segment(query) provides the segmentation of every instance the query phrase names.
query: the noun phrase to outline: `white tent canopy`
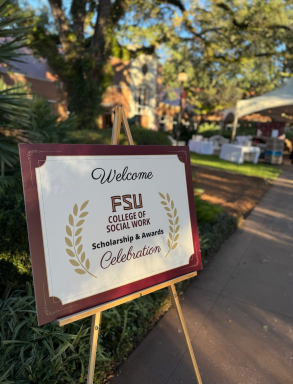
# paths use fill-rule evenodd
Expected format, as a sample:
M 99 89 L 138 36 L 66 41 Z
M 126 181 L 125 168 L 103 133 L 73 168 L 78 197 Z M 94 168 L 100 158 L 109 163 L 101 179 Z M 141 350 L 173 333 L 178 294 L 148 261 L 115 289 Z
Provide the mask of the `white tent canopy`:
M 235 136 L 236 129 L 238 118 L 254 113 L 258 112 L 262 112 L 262 114 L 267 115 L 273 117 L 278 116 L 278 121 L 286 121 L 287 119 L 281 117 L 282 113 L 293 115 L 293 77 L 286 82 L 286 83 L 270 92 L 263 95 L 248 99 L 240 100 L 236 103 L 235 111 L 234 115 L 233 134 L 232 136 Z
M 236 110 L 235 117 L 239 118 L 250 114 L 273 108 L 286 106 L 293 105 L 293 77 L 280 87 L 274 90 L 263 95 L 248 99 L 238 101 L 236 105 Z

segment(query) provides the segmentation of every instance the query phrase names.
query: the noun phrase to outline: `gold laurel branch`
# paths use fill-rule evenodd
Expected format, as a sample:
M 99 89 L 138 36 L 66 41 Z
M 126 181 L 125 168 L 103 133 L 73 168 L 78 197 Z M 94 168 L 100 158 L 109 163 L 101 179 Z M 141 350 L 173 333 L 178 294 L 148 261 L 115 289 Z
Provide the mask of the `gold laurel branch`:
M 82 275 L 87 273 L 96 278 L 96 276 L 89 271 L 90 267 L 90 261 L 85 256 L 85 252 L 82 252 L 84 246 L 81 244 L 82 236 L 80 236 L 83 229 L 82 226 L 84 224 L 85 218 L 89 213 L 84 210 L 88 204 L 89 200 L 88 200 L 83 203 L 79 209 L 77 204 L 74 204 L 73 210 L 73 214 L 74 215 L 70 214 L 68 219 L 69 225 L 66 225 L 66 232 L 68 236 L 65 239 L 66 245 L 70 248 L 66 248 L 67 254 L 72 258 L 77 258 L 75 259 L 69 259 L 69 262 L 75 267 L 82 267 L 74 269 L 75 272 Z
M 165 257 L 167 257 L 170 251 L 176 248 L 178 244 L 179 234 L 179 227 L 180 229 L 179 221 L 179 217 L 177 213 L 177 209 L 175 208 L 173 200 L 171 200 L 169 195 L 167 192 L 166 197 L 163 193 L 158 192 L 160 196 L 163 200 L 161 203 L 166 211 L 170 225 L 169 226 L 169 231 L 170 229 L 169 236 L 167 242 L 169 249 Z

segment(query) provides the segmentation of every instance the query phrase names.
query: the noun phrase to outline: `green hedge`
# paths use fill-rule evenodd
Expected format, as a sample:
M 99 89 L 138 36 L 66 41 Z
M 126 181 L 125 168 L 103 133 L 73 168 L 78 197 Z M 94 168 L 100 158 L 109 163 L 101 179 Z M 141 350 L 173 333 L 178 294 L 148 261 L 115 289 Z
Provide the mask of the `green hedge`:
M 237 219 L 235 217 L 231 216 L 224 212 L 217 215 L 214 221 L 203 223 L 198 223 L 200 242 L 201 248 L 201 252 L 203 263 L 208 262 L 207 257 L 212 256 L 221 246 L 224 241 L 236 230 L 238 223 Z
M 285 133 L 286 138 L 289 140 L 293 141 L 293 130 L 287 130 Z
M 206 201 L 202 200 L 200 197 L 200 195 L 196 195 L 194 198 L 196 210 L 196 215 L 198 224 L 204 224 L 202 223 L 212 222 L 216 221 L 219 214 L 223 211 L 222 207 L 214 205 L 211 204 Z
M 0 383 L 15 383 L 85 383 L 89 353 L 90 318 L 84 319 L 61 328 L 54 323 L 38 327 L 37 322 L 35 302 L 32 287 L 26 224 L 24 210 L 23 197 L 18 195 L 0 197 L 0 242 L 1 246 L 0 261 L 2 292 L 0 296 Z M 99 339 L 96 368 L 96 383 L 102 383 L 129 354 L 152 327 L 161 314 L 166 310 L 164 304 L 170 305 L 167 289 L 165 289 L 103 312 L 101 331 Z M 216 207 L 195 197 L 202 255 L 204 263 L 207 256 L 215 252 L 226 238 L 234 231 L 237 225 L 236 219 L 222 212 L 222 208 Z M 177 289 L 181 290 L 185 286 L 181 284 Z
M 200 125 L 196 134 L 198 134 L 202 135 L 206 138 L 209 138 L 215 135 L 219 135 L 220 133 L 220 126 L 216 125 L 212 123 L 207 123 L 207 122 L 201 125 Z M 255 135 L 256 131 L 256 127 L 254 122 L 253 122 L 248 125 L 241 125 L 237 130 L 236 135 L 241 136 L 251 135 Z M 228 130 L 222 130 L 221 135 L 226 138 L 231 139 L 232 130 Z
M 90 317 L 60 328 L 55 322 L 38 327 L 36 314 L 34 297 L 31 285 L 28 282 L 26 290 L 7 291 L 0 301 L 0 382 L 4 384 L 21 383 L 43 383 L 48 384 L 85 383 L 89 356 L 89 340 L 91 321 Z M 112 372 L 115 365 L 123 361 L 142 338 L 153 324 L 156 313 L 167 299 L 168 291 L 163 290 L 151 295 L 146 296 L 104 312 L 103 313 L 96 360 L 96 383 L 102 383 Z
M 32 280 L 30 262 L 26 222 L 23 197 L 19 195 L 8 195 L 0 197 L 0 289 L 0 383 L 82 383 L 86 382 L 85 376 L 89 357 L 89 345 L 90 319 L 85 319 L 62 328 L 53 323 L 41 327 L 37 326 L 36 306 L 31 284 Z M 103 313 L 102 329 L 99 341 L 96 370 L 97 382 L 101 382 L 111 373 L 112 365 L 117 364 L 124 360 L 131 351 L 143 337 L 156 319 L 156 314 L 168 298 L 167 290 L 163 290 L 107 311 Z
M 0 197 L 0 242 L 1 246 L 0 251 L 0 292 L 4 290 L 8 285 L 17 288 L 24 288 L 26 282 L 32 280 L 32 276 L 30 260 L 26 220 L 23 195 L 5 195 Z M 207 255 L 215 250 L 231 232 L 235 229 L 237 224 L 234 218 L 224 213 L 221 207 L 212 205 L 199 197 L 201 196 L 195 195 L 195 202 L 200 235 L 204 244 L 203 250 L 203 256 Z
M 26 220 L 23 196 L 21 195 L 5 195 L 0 197 L 0 291 L 6 288 L 6 286 L 23 287 L 27 281 L 31 281 L 31 267 L 29 253 L 29 247 Z
M 67 143 L 78 144 L 111 144 L 112 129 L 103 129 L 99 130 L 77 130 L 68 132 L 66 140 Z M 170 145 L 170 141 L 165 133 L 158 131 L 151 130 L 142 128 L 137 126 L 133 126 L 135 127 L 131 127 L 131 131 L 134 143 L 137 145 Z M 120 137 L 120 144 L 123 145 L 127 144 L 127 140 L 124 132 L 121 132 Z

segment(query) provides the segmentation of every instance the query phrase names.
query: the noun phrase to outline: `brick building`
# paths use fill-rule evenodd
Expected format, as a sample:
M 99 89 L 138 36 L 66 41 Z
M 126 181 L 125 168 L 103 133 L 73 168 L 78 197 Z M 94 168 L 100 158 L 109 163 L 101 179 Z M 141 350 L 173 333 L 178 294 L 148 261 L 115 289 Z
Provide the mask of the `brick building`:
M 141 54 L 136 58 L 128 61 L 117 58 L 111 58 L 110 62 L 114 72 L 112 85 L 108 88 L 102 98 L 103 115 L 99 119 L 99 128 L 111 127 L 113 116 L 111 112 L 116 105 L 120 105 L 124 106 L 127 118 L 136 120 L 143 127 L 149 129 L 157 129 L 159 125 L 159 95 L 161 83 L 160 76 L 160 70 L 157 59 L 155 55 L 147 55 Z M 45 59 L 35 57 L 27 51 L 28 55 L 23 56 L 23 63 L 15 63 L 12 71 L 5 66 L 0 66 L 0 72 L 6 84 L 11 85 L 18 82 L 29 83 L 32 92 L 45 98 L 52 104 L 52 108 L 60 114 L 64 119 L 67 115 L 67 110 L 66 95 L 63 89 L 63 84 L 53 72 L 50 68 Z
M 137 58 L 127 61 L 123 61 L 118 58 L 111 58 L 110 63 L 114 70 L 113 83 L 106 91 L 102 99 L 102 105 L 104 109 L 104 113 L 100 118 L 99 124 L 100 128 L 107 127 L 112 125 L 111 111 L 115 105 L 123 105 L 126 115 L 128 119 L 135 119 L 142 127 L 150 129 L 156 129 L 159 124 L 159 119 L 157 106 L 159 101 L 160 81 L 160 70 L 157 59 L 154 55 L 147 55 L 141 54 Z
M 20 59 L 24 62 L 16 62 L 10 63 L 13 65 L 13 69 L 9 69 L 5 64 L 0 64 L 0 70 L 1 76 L 6 84 L 12 86 L 20 82 L 28 84 L 32 92 L 47 99 L 52 106 L 52 109 L 58 113 L 63 118 L 67 118 L 67 107 L 62 82 L 59 81 L 57 76 L 51 70 L 45 59 L 41 58 L 36 58 L 28 52 L 26 52 L 27 54 Z

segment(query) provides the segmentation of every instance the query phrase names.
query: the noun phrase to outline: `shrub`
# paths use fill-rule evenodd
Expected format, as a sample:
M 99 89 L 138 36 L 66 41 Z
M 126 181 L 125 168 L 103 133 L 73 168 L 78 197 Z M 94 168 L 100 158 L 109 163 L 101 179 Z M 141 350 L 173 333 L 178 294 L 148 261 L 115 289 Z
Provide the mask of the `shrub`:
M 237 228 L 237 219 L 229 215 L 223 211 L 222 207 L 213 205 L 201 199 L 199 194 L 194 196 L 197 219 L 199 234 L 201 249 L 201 254 L 203 263 L 207 262 L 207 257 L 212 255 L 219 249 L 221 245 Z M 203 193 L 203 190 L 194 190 L 199 193 Z
M 1 246 L 0 251 L 0 290 L 4 290 L 8 285 L 17 288 L 24 288 L 26 282 L 32 280 L 32 276 L 29 252 L 29 247 L 27 229 L 25 212 L 24 207 L 24 200 L 22 195 L 5 195 L 0 197 L 0 242 Z M 198 224 L 213 223 L 217 223 L 219 215 L 222 215 L 222 208 L 211 204 L 201 199 L 199 195 L 194 197 L 196 208 L 197 218 Z M 214 228 L 208 227 L 207 231 L 221 230 L 221 224 L 218 229 Z M 212 245 L 208 244 L 208 249 L 213 249 Z M 208 236 L 209 242 L 213 241 Z M 205 231 L 201 235 L 205 235 Z M 218 241 L 221 241 L 221 236 Z
M 55 322 L 38 327 L 33 293 L 30 283 L 25 290 L 19 290 L 12 293 L 8 290 L 0 301 L 0 378 L 1 383 L 70 383 L 85 383 L 89 356 L 89 340 L 91 319 L 87 318 L 60 328 Z M 118 362 L 124 359 L 152 325 L 158 308 L 166 301 L 167 291 L 163 290 L 103 312 L 101 328 L 96 359 L 96 377 L 101 383 L 108 376 L 112 368 L 114 358 Z
M 30 263 L 28 238 L 23 196 L 21 195 L 5 195 L 0 197 L 0 286 L 4 287 L 8 286 L 23 287 L 26 281 L 31 280 L 31 267 Z
M 0 242 L 1 246 L 0 265 L 4 262 L 6 276 L 1 277 L 6 286 L 0 298 L 0 383 L 11 383 L 85 383 L 89 353 L 90 317 L 60 328 L 55 322 L 38 327 L 37 321 L 35 301 L 31 284 L 26 282 L 31 279 L 31 272 L 29 264 L 29 255 L 27 234 L 23 200 L 23 196 L 13 195 L 0 197 Z M 151 328 L 165 310 L 164 304 L 169 304 L 168 291 L 164 289 L 111 309 L 103 313 L 96 360 L 96 372 L 95 377 L 98 382 L 103 382 L 128 355 Z M 220 208 L 203 201 L 197 195 L 196 199 L 201 249 L 203 260 L 218 249 L 223 241 L 234 231 L 237 225 L 236 219 L 222 212 Z M 177 291 L 183 290 L 188 282 L 184 281 L 177 287 Z M 26 285 L 26 289 L 12 289 L 11 284 L 15 287 L 22 287 Z
M 192 126 L 188 126 L 188 127 L 182 124 L 181 124 L 180 128 L 180 132 L 178 140 L 181 141 L 185 141 L 186 145 L 187 145 L 189 140 L 192 138 L 192 135 L 197 134 L 197 131 L 192 128 Z M 172 135 L 175 140 L 177 139 L 177 125 L 175 125 L 172 131 Z M 166 132 L 165 134 L 170 134 L 170 132 Z
M 214 221 L 204 223 L 200 222 L 198 223 L 199 233 L 201 248 L 201 253 L 203 260 L 203 262 L 207 262 L 207 257 L 212 255 L 219 249 L 221 245 L 237 228 L 237 220 L 235 217 L 231 216 L 224 212 L 222 212 L 216 216 Z
M 206 201 L 202 200 L 199 195 L 195 195 L 194 199 L 196 208 L 196 212 L 197 220 L 198 223 L 202 223 L 211 222 L 216 220 L 218 215 L 223 211 L 222 207 L 214 205 L 211 204 Z
M 285 135 L 287 139 L 293 141 L 293 131 L 291 128 L 290 130 L 286 130 Z
M 61 119 L 57 113 L 53 111 L 51 106 L 47 99 L 36 95 L 33 95 L 30 106 L 29 123 L 30 129 L 31 129 L 30 133 L 34 142 L 53 143 L 61 142 L 62 141 L 66 141 L 68 131 L 76 130 L 78 125 L 78 120 L 75 114 L 73 113 L 70 114 L 67 119 Z
M 26 219 L 24 205 L 24 200 L 22 195 L 5 195 L 0 197 L 0 240 L 1 246 L 0 253 L 9 252 L 12 254 L 19 252 L 24 252 L 28 255 L 29 247 L 27 233 Z
M 81 130 L 68 132 L 66 142 L 76 144 L 111 144 L 112 129 L 102 129 L 100 130 Z M 131 129 L 134 144 L 139 145 L 170 145 L 170 142 L 166 135 L 162 132 L 146 129 L 134 125 Z M 127 144 L 127 140 L 124 132 L 120 132 L 120 139 L 119 143 L 122 145 Z
M 209 123 L 205 122 L 204 124 L 200 125 L 197 134 L 203 135 L 205 138 L 209 138 L 215 135 L 219 135 L 220 133 L 220 126 L 212 123 Z M 251 123 L 247 125 L 242 125 L 237 129 L 236 134 L 236 135 L 240 136 L 253 135 L 256 133 L 255 123 L 251 122 L 253 123 Z M 231 139 L 232 131 L 232 129 L 227 130 L 223 129 L 220 135 L 226 138 Z
M 212 123 L 205 122 L 199 126 L 197 133 L 198 134 L 202 135 L 207 138 L 211 137 L 215 135 L 219 135 L 220 127 Z
M 156 131 L 139 127 L 133 127 L 132 126 L 131 131 L 133 138 L 135 144 L 140 145 L 170 145 L 170 141 L 165 133 L 164 133 L 160 131 Z

